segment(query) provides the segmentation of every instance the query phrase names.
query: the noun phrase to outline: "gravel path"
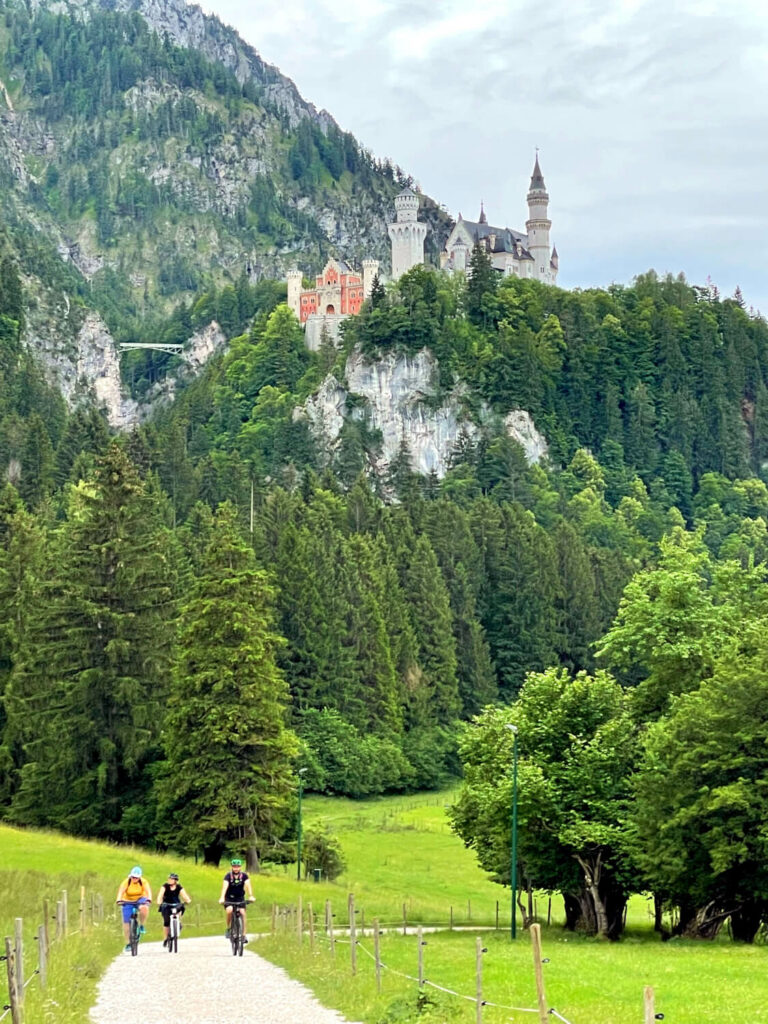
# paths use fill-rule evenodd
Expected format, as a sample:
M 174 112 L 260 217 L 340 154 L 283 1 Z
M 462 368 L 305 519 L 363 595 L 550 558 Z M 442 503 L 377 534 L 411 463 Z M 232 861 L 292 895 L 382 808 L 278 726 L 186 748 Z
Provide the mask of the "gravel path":
M 182 938 L 177 955 L 168 954 L 159 943 L 142 941 L 137 959 L 126 953 L 115 958 L 100 983 L 97 1002 L 90 1014 L 93 1024 L 167 1024 L 172 1021 L 176 1024 L 345 1024 L 345 1017 L 323 1007 L 308 989 L 288 976 L 285 971 L 247 950 L 242 958 L 233 958 L 229 944 L 222 937 Z

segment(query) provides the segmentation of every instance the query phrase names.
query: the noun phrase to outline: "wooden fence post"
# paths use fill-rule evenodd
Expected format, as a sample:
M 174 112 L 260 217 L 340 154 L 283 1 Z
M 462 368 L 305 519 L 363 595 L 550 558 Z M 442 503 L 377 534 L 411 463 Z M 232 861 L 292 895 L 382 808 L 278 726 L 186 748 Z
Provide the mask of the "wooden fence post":
M 365 913 L 364 908 L 361 908 L 360 913 L 361 920 L 360 927 L 361 936 L 364 938 L 365 936 Z
M 45 934 L 45 926 L 41 924 L 38 929 L 38 970 L 41 988 L 45 990 L 47 986 L 47 954 Z
M 86 893 L 85 886 L 81 886 L 80 893 L 80 903 L 79 907 L 80 917 L 80 928 L 81 934 L 85 934 L 86 930 Z
M 332 906 L 330 900 L 327 901 L 327 924 L 331 955 L 335 958 L 335 941 Z
M 15 959 L 16 981 L 19 1003 L 23 1005 L 24 999 L 23 953 L 24 940 L 23 942 L 23 918 L 16 918 L 14 924 L 14 945 Z
M 551 922 L 551 914 L 552 900 L 551 895 L 548 899 L 547 920 L 547 926 L 550 926 Z
M 482 964 L 483 950 L 481 937 L 477 937 L 476 942 L 476 1024 L 482 1024 L 483 991 L 482 974 L 483 973 Z
M 310 950 L 314 953 L 315 945 L 314 915 L 312 904 L 310 901 L 308 907 L 309 928 L 310 946 Z
M 424 973 L 423 950 L 424 944 L 422 926 L 419 924 L 417 931 L 418 953 L 418 982 L 420 990 L 423 990 L 424 984 Z
M 381 993 L 381 972 L 380 949 L 380 931 L 378 917 L 374 921 L 374 950 L 377 991 Z
M 530 929 L 531 933 L 533 957 L 537 991 L 538 1005 L 538 1009 L 540 1024 L 547 1024 L 548 1016 L 543 975 L 540 929 L 540 924 L 533 924 Z
M 495 928 L 498 932 L 499 928 L 499 902 L 497 899 L 496 903 L 495 920 Z
M 17 986 L 15 956 L 12 944 L 10 938 L 5 937 L 5 949 L 10 1008 L 12 1024 L 23 1024 L 23 1010 L 20 1004 Z
M 68 895 L 67 890 L 62 890 L 62 934 L 65 939 L 68 932 Z
M 92 929 L 96 920 L 95 911 L 95 896 L 92 892 L 89 897 L 90 915 L 90 925 Z
M 277 904 L 273 902 L 272 906 L 271 915 L 271 934 L 275 934 L 276 930 L 277 914 Z
M 349 933 L 350 951 L 351 971 L 354 976 L 356 973 L 356 934 L 354 898 L 354 894 L 350 894 L 349 899 Z
M 468 921 L 471 921 L 472 917 L 471 912 L 471 902 L 468 898 L 467 903 L 467 917 Z
M 58 940 L 63 936 L 63 907 L 61 901 L 57 901 L 56 906 L 56 920 L 55 939 Z
M 644 990 L 644 1024 L 654 1024 L 655 1018 L 655 999 L 654 988 L 650 986 L 646 986 Z
M 49 916 L 50 912 L 48 899 L 43 899 L 43 924 L 45 949 L 46 955 L 49 951 L 50 947 L 49 922 Z
M 303 911 L 302 896 L 298 895 L 297 914 L 297 937 L 299 945 L 301 945 L 303 941 Z

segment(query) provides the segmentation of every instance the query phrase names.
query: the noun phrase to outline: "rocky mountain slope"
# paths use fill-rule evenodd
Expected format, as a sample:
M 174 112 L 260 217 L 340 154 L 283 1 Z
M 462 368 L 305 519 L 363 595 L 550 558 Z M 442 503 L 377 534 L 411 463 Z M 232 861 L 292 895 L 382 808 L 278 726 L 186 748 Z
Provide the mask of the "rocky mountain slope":
M 326 113 L 303 99 L 294 84 L 219 20 L 179 0 L 56 0 L 52 2 L 0 0 L 0 248 L 16 257 L 31 301 L 26 340 L 60 377 L 69 396 L 88 389 L 98 377 L 82 379 L 76 367 L 98 366 L 104 338 L 133 342 L 160 332 L 165 318 L 212 289 L 281 275 L 292 264 L 312 274 L 331 253 L 356 261 L 371 255 L 388 264 L 387 220 L 392 216 L 392 198 L 407 179 L 401 171 L 372 157 Z M 449 223 L 436 204 L 425 198 L 424 215 L 431 227 L 427 245 L 438 251 Z M 125 419 L 116 402 L 111 407 L 114 422 Z

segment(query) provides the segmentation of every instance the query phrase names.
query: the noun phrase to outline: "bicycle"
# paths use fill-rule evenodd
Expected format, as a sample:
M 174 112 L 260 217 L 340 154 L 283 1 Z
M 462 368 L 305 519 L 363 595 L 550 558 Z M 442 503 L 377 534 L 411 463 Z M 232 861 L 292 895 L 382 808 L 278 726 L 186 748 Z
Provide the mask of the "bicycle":
M 138 905 L 129 901 L 118 901 L 119 905 L 132 905 L 132 911 L 129 923 L 129 943 L 132 956 L 137 956 L 140 936 L 140 930 L 139 909 Z
M 166 909 L 170 911 L 168 926 L 169 931 L 166 946 L 169 953 L 173 952 L 178 953 L 178 939 L 181 929 L 181 918 L 183 914 L 182 904 L 174 904 L 162 903 L 160 907 L 161 911 Z
M 225 908 L 229 907 L 233 908 L 233 912 L 230 925 L 230 940 L 232 947 L 232 952 L 234 956 L 243 956 L 245 941 L 245 936 L 243 928 L 242 912 L 246 906 L 246 901 L 226 901 L 224 904 Z

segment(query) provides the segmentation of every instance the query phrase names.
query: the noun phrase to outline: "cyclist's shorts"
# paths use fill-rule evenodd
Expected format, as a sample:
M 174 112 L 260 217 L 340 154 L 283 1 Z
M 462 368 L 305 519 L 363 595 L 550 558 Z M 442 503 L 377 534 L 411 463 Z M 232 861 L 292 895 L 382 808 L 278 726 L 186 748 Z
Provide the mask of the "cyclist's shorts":
M 164 926 L 169 928 L 171 915 L 171 908 L 169 904 L 157 909 L 159 909 L 162 915 Z M 181 917 L 185 911 L 185 906 L 180 903 L 178 912 Z
M 132 917 L 133 907 L 137 907 L 151 902 L 147 897 L 142 897 L 134 901 L 122 903 L 122 919 L 125 924 L 129 923 Z

